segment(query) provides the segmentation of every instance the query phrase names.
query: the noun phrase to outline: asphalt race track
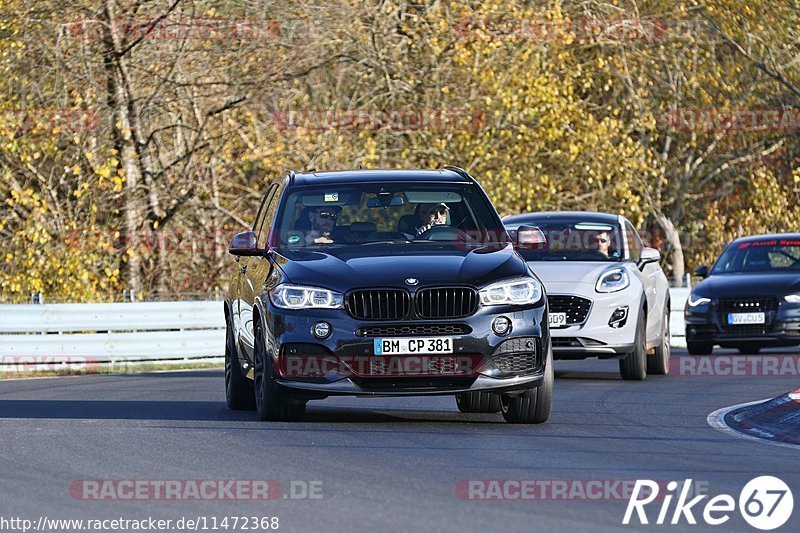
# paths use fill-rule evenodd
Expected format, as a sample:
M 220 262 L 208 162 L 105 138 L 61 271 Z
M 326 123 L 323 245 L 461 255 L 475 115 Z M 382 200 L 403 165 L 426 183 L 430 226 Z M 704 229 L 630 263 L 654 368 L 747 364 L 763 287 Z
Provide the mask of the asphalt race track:
M 800 506 L 800 450 L 736 437 L 710 428 L 705 417 L 721 407 L 775 396 L 800 387 L 797 377 L 651 376 L 644 382 L 624 382 L 618 377 L 616 361 L 556 362 L 555 404 L 550 422 L 540 426 L 517 426 L 504 423 L 500 414 L 461 415 L 452 397 L 397 399 L 334 398 L 309 404 L 306 421 L 299 423 L 260 423 L 252 412 L 229 412 L 224 402 L 222 370 L 0 381 L 1 464 L 0 513 L 3 517 L 96 519 L 107 518 L 205 518 L 209 531 L 212 519 L 235 516 L 277 517 L 282 531 L 342 531 L 348 529 L 386 531 L 598 531 L 679 529 L 653 525 L 663 499 L 647 507 L 651 525 L 621 526 L 628 500 L 615 497 L 512 501 L 470 501 L 455 489 L 473 480 L 561 480 L 573 485 L 599 479 L 606 483 L 644 478 L 664 481 L 694 479 L 711 495 L 731 494 L 736 500 L 746 481 L 761 475 L 776 475 L 795 489 L 795 507 Z M 273 501 L 218 500 L 90 500 L 77 487 L 84 480 L 232 480 L 278 480 L 282 492 Z M 679 530 L 754 531 L 735 511 L 724 526 L 690 526 L 682 519 Z M 800 510 L 796 510 L 782 530 L 800 531 Z M 702 525 L 702 501 L 693 514 Z

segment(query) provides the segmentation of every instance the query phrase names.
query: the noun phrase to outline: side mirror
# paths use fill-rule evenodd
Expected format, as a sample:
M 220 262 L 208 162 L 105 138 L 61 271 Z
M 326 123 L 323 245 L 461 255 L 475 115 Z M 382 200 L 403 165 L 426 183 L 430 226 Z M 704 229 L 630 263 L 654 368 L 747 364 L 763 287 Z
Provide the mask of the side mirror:
M 660 261 L 661 255 L 659 251 L 653 248 L 648 247 L 644 247 L 641 252 L 640 257 L 638 264 L 640 268 L 641 268 L 648 264 L 652 263 L 656 263 Z
M 540 228 L 532 226 L 526 226 L 524 225 L 517 228 L 514 243 L 520 248 L 527 248 L 527 249 L 544 247 L 547 243 L 545 235 Z
M 709 271 L 708 267 L 704 265 L 700 266 L 695 269 L 694 274 L 699 277 L 704 278 L 708 277 Z
M 257 237 L 254 231 L 246 231 L 235 234 L 229 246 L 229 253 L 236 256 L 253 256 L 262 255 L 264 251 L 257 248 Z

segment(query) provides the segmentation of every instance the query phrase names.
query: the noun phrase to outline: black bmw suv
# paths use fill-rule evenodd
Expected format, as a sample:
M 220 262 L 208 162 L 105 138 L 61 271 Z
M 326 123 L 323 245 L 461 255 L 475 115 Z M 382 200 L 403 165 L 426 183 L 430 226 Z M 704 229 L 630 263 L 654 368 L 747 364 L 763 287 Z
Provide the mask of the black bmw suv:
M 261 420 L 297 420 L 303 417 L 307 401 L 334 395 L 379 396 L 454 395 L 461 412 L 501 412 L 509 423 L 541 423 L 548 419 L 552 403 L 553 373 L 546 298 L 542 284 L 518 255 L 489 199 L 475 180 L 463 169 L 449 167 L 438 170 L 368 170 L 292 173 L 267 187 L 252 229 L 234 236 L 229 250 L 237 262 L 224 308 L 227 328 L 225 368 L 226 398 L 230 409 L 254 409 Z
M 709 355 L 716 344 L 726 348 L 737 348 L 743 353 L 758 353 L 762 347 L 800 346 L 800 234 L 757 235 L 734 240 L 723 252 L 710 271 L 704 266 L 697 268 L 696 274 L 706 278 L 693 288 L 685 307 L 686 332 L 688 351 L 694 355 Z

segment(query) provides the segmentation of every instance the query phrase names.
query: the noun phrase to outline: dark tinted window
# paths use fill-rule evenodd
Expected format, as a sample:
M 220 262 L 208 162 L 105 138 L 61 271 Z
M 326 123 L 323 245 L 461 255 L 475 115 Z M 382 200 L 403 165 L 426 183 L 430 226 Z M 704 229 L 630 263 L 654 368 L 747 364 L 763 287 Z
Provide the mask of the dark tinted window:
M 289 192 L 282 203 L 279 226 L 274 235 L 275 245 L 295 248 L 342 245 L 360 245 L 379 242 L 401 245 L 425 243 L 462 243 L 482 245 L 507 241 L 507 234 L 488 200 L 479 188 L 472 184 L 373 183 L 330 185 L 323 187 L 299 187 Z
M 744 242 L 730 245 L 719 258 L 712 271 L 713 274 L 735 273 L 742 272 L 761 272 L 800 271 L 800 238 L 796 239 L 767 239 L 759 241 Z

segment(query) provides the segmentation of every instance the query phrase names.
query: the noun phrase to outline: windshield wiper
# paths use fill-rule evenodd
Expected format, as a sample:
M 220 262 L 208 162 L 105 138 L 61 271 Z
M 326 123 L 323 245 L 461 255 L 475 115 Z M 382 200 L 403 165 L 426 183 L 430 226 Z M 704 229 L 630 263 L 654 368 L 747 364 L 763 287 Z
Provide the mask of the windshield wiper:
M 360 243 L 353 243 L 353 245 L 366 245 L 387 244 L 404 244 L 413 242 L 405 239 L 396 239 L 394 240 L 371 241 Z

